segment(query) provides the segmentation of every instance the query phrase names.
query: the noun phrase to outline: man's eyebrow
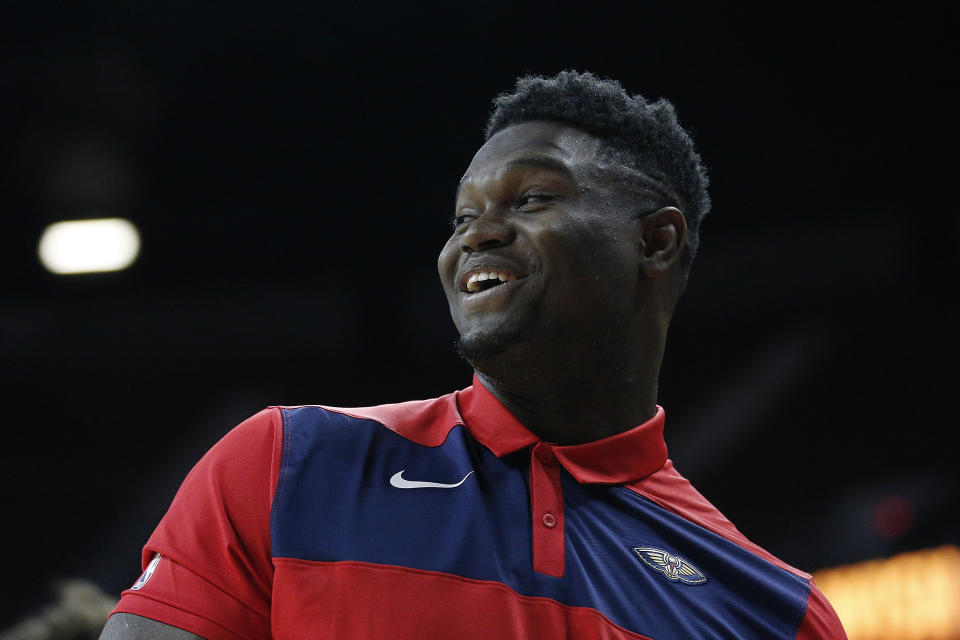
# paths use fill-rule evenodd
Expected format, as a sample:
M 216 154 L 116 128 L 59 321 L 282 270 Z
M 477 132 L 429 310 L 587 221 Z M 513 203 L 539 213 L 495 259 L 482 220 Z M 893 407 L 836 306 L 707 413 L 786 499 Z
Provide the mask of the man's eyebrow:
M 555 157 L 538 155 L 518 158 L 507 163 L 507 169 L 511 170 L 519 168 L 534 168 L 547 170 L 563 174 L 572 179 L 576 178 L 575 177 L 570 167 L 563 161 Z
M 516 158 L 508 162 L 505 168 L 509 171 L 520 169 L 527 169 L 532 168 L 545 170 L 560 174 L 575 182 L 577 181 L 573 171 L 566 163 L 555 157 L 539 155 L 533 155 Z M 465 175 L 460 180 L 457 187 L 456 194 L 458 196 L 467 176 Z

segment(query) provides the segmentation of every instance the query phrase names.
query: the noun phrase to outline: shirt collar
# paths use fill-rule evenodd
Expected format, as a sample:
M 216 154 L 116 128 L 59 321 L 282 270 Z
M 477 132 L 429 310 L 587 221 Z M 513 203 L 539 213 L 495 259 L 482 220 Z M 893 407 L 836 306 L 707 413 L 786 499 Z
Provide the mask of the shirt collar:
M 602 439 L 575 445 L 560 445 L 546 443 L 565 469 L 580 483 L 620 484 L 640 479 L 662 467 L 668 457 L 663 435 L 665 413 L 663 407 L 657 406 L 656 414 L 645 422 L 631 429 Z M 476 439 L 499 457 L 515 452 L 540 442 L 540 438 L 527 429 L 474 375 L 472 386 L 457 393 L 456 401 L 465 425 Z

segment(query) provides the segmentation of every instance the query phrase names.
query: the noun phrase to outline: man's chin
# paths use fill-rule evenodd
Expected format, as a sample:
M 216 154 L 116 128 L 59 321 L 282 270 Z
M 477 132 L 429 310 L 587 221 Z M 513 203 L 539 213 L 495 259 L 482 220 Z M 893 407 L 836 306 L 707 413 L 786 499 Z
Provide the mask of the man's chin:
M 525 332 L 518 327 L 511 331 L 472 331 L 459 337 L 454 344 L 459 355 L 475 369 L 483 370 L 487 364 L 491 364 L 511 348 L 521 342 L 525 336 Z

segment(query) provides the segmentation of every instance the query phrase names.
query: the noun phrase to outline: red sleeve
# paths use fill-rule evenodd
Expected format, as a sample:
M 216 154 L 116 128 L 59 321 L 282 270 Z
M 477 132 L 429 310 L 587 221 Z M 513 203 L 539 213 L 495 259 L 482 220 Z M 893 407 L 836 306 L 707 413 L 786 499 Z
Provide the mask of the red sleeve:
M 811 578 L 810 582 L 811 590 L 807 600 L 807 607 L 805 615 L 796 635 L 796 640 L 848 640 L 836 613 L 824 595 Z
M 114 612 L 132 613 L 187 630 L 210 640 L 251 640 L 270 637 L 270 613 L 273 573 L 269 524 L 272 501 L 281 463 L 282 419 L 278 408 L 264 410 L 240 424 L 210 449 L 186 477 L 167 512 L 143 549 L 142 562 L 144 573 L 131 589 L 124 591 Z

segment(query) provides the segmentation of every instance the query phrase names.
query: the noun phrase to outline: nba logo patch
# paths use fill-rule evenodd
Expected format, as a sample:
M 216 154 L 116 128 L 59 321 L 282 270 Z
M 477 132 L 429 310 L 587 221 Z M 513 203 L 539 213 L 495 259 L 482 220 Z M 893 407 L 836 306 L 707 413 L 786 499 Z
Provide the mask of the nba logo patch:
M 158 565 L 161 558 L 161 554 L 157 552 L 142 574 L 130 589 L 133 590 L 139 590 L 147 583 L 154 573 Z

